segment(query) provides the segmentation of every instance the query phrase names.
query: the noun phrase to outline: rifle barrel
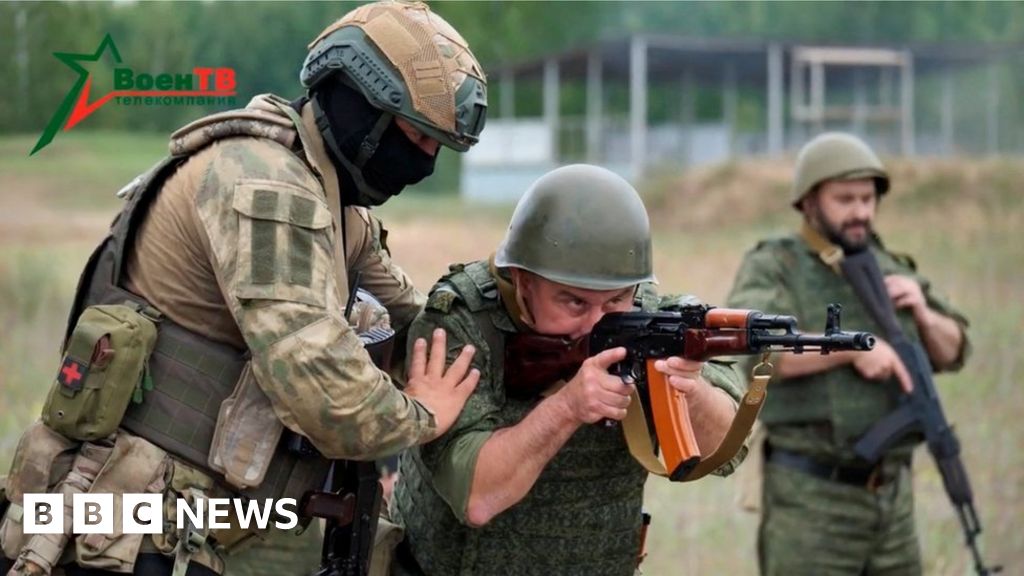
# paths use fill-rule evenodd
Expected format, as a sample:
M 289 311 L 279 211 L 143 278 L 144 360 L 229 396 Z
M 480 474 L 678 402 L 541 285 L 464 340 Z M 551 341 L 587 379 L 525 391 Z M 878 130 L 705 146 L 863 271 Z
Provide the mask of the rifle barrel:
M 869 332 L 846 332 L 830 335 L 789 334 L 764 334 L 755 332 L 751 337 L 751 344 L 773 350 L 792 350 L 799 353 L 809 349 L 813 351 L 820 350 L 824 352 L 844 350 L 867 351 L 872 349 L 875 344 L 875 337 Z

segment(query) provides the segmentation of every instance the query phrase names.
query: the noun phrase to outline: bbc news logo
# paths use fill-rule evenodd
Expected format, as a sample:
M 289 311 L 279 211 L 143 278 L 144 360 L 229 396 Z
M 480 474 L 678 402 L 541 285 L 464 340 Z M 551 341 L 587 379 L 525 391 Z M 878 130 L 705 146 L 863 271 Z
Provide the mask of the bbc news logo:
M 164 497 L 160 494 L 109 494 L 86 493 L 72 495 L 71 510 L 71 534 L 160 534 L 164 532 Z M 198 529 L 230 529 L 235 521 L 240 528 L 265 530 L 272 526 L 282 530 L 294 529 L 298 524 L 297 504 L 294 498 L 271 499 L 213 498 L 197 498 L 190 500 L 178 498 L 176 502 L 176 527 L 181 530 L 191 527 Z M 65 525 L 65 494 L 24 494 L 23 530 L 25 534 L 63 534 L 68 532 Z

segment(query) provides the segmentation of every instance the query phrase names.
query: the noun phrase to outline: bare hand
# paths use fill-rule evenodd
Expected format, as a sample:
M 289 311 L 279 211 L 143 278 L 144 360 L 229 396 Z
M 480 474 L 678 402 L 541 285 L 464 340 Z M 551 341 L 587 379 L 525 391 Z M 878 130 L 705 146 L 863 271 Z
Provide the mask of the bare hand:
M 893 348 L 885 341 L 878 339 L 873 349 L 868 352 L 858 352 L 854 354 L 852 364 L 859 374 L 868 380 L 887 380 L 896 377 L 904 393 L 910 394 L 913 389 L 913 382 L 906 367 Z
M 665 359 L 657 360 L 654 366 L 656 370 L 668 376 L 667 381 L 674 389 L 691 398 L 697 397 L 710 389 L 710 385 L 700 377 L 704 362 L 691 360 L 676 356 Z
M 579 423 L 594 423 L 604 419 L 621 420 L 626 416 L 626 409 L 630 403 L 633 386 L 625 384 L 620 376 L 610 374 L 607 369 L 626 358 L 626 349 L 621 347 L 604 351 L 584 361 L 576 374 L 558 393 L 566 402 L 573 419 Z
M 920 285 L 912 277 L 897 275 L 889 275 L 884 278 L 885 285 L 890 298 L 895 308 L 899 309 L 910 308 L 916 317 L 927 309 L 927 303 Z
M 456 360 L 445 370 L 445 364 L 447 355 L 446 332 L 439 328 L 434 330 L 428 356 L 426 339 L 418 338 L 414 344 L 412 357 L 407 377 L 408 383 L 405 389 L 406 394 L 416 399 L 434 414 L 437 429 L 435 436 L 431 440 L 440 436 L 453 425 L 466 402 L 477 386 L 480 376 L 479 370 L 469 368 L 476 349 L 471 345 L 464 346 Z

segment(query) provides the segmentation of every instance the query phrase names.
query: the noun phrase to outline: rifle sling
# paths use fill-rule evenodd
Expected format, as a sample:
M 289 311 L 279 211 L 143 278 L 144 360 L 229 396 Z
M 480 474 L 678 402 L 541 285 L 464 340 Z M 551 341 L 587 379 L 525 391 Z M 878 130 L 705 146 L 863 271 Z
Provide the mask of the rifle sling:
M 710 455 L 702 459 L 693 470 L 678 481 L 685 482 L 697 480 L 714 471 L 736 456 L 742 447 L 757 418 L 766 395 L 766 388 L 771 377 L 770 372 L 758 374 L 755 369 L 749 388 L 739 404 L 738 410 L 728 431 L 717 449 Z M 643 406 L 637 391 L 633 390 L 630 405 L 623 423 L 623 431 L 631 454 L 648 472 L 664 477 L 670 477 L 670 473 L 655 451 L 647 425 Z
M 800 231 L 801 236 L 813 252 L 817 254 L 824 264 L 830 267 L 835 272 L 841 275 L 840 263 L 844 260 L 844 252 L 840 247 L 830 242 L 805 221 Z
M 821 261 L 849 283 L 858 297 L 878 324 L 885 329 L 887 339 L 892 342 L 903 338 L 902 331 L 895 319 L 895 313 L 888 298 L 881 272 L 874 256 L 869 249 L 848 258 L 841 248 L 828 240 L 805 221 L 800 231 L 801 237 Z

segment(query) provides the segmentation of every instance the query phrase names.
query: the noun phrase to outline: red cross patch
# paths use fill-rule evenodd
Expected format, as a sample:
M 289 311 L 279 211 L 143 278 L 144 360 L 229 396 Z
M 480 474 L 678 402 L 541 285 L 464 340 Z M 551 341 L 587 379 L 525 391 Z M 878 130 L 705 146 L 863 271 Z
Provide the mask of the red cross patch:
M 88 367 L 66 355 L 63 362 L 57 377 L 57 381 L 64 387 L 74 391 L 80 390 L 88 373 Z

